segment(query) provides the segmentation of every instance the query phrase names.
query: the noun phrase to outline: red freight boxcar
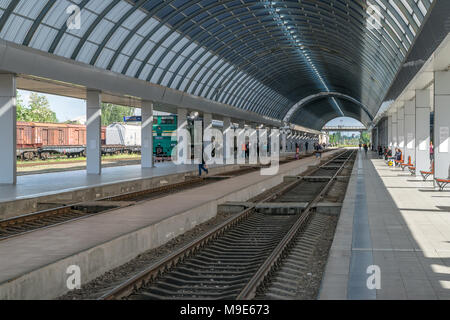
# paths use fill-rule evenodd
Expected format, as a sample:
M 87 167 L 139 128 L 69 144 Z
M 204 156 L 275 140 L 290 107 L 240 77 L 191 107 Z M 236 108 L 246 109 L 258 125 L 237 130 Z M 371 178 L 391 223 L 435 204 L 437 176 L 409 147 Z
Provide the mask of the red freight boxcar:
M 45 158 L 49 156 L 49 152 L 45 152 L 44 157 L 39 149 L 47 147 L 63 147 L 64 151 L 68 147 L 85 147 L 86 143 L 86 125 L 61 124 L 49 123 L 27 122 L 17 122 L 17 157 L 24 159 L 32 159 L 41 156 L 41 158 Z M 106 127 L 102 127 L 101 132 L 101 139 L 103 145 L 106 141 Z M 57 153 L 60 148 L 49 148 L 50 151 L 54 150 Z
M 63 124 L 28 122 L 17 122 L 17 143 L 18 147 L 45 146 L 82 146 L 86 145 L 86 125 Z M 102 144 L 104 144 L 106 139 L 106 127 L 102 127 L 101 132 L 101 136 Z

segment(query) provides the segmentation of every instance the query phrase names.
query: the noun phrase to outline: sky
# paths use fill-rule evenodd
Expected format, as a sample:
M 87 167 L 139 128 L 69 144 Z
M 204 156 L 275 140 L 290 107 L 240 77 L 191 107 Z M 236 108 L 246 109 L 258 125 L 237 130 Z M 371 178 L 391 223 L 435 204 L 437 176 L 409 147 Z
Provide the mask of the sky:
M 65 97 L 47 94 L 41 94 L 46 96 L 49 101 L 50 107 L 56 114 L 57 118 L 60 122 L 64 122 L 68 120 L 76 120 L 86 117 L 86 104 L 84 100 Z M 346 117 L 340 117 L 331 121 L 326 125 L 335 126 L 341 125 L 346 126 L 361 126 L 360 122 L 354 119 Z M 25 105 L 28 105 L 29 97 L 32 92 L 22 90 L 18 90 L 21 98 Z M 140 110 L 136 113 L 140 114 Z

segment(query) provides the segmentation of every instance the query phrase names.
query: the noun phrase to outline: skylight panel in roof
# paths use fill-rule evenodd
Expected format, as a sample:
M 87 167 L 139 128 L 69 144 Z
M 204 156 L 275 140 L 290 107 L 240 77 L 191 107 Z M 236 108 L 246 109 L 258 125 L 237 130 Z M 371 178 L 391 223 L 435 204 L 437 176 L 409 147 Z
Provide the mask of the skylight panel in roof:
M 98 44 L 100 44 L 106 36 L 110 30 L 114 27 L 113 23 L 107 20 L 103 19 L 98 24 L 94 30 L 90 35 L 88 38 L 89 40 Z
M 146 80 L 147 79 L 150 72 L 153 67 L 152 65 L 146 64 L 143 69 L 140 75 L 139 74 L 139 79 L 144 80 Z
M 136 32 L 139 34 L 144 37 L 152 31 L 155 27 L 159 25 L 160 22 L 157 19 L 151 18 Z
M 76 47 L 80 39 L 68 33 L 66 33 L 62 36 L 61 40 L 57 46 L 55 50 L 55 54 L 64 57 L 69 58 Z
M 0 0 L 0 8 L 5 9 L 8 7 L 12 0 Z
M 167 33 L 171 31 L 168 27 L 164 25 L 160 25 L 159 29 L 154 33 L 150 39 L 151 41 L 155 42 L 159 42 Z
M 40 50 L 44 51 L 48 51 L 53 41 L 53 40 L 57 33 L 57 30 L 54 29 L 44 25 L 40 25 L 37 30 L 29 45 L 34 48 Z
M 77 60 L 84 63 L 89 63 L 92 58 L 92 57 L 97 50 L 99 46 L 91 42 L 85 42 L 83 46 L 78 55 L 78 56 Z
M 130 65 L 127 71 L 126 70 L 126 75 L 132 77 L 134 77 L 139 68 L 142 63 L 143 62 L 136 59 L 134 59 Z
M 100 54 L 100 55 L 95 64 L 98 67 L 104 69 L 108 66 L 109 61 L 110 61 L 114 54 L 114 51 L 107 48 L 104 48 Z
M 40 13 L 47 3 L 45 2 L 47 1 L 37 0 L 30 0 L 26 1 L 20 1 L 19 3 L 16 7 L 13 12 L 17 14 L 28 18 L 33 20 L 37 18 Z
M 143 61 L 153 48 L 154 48 L 155 44 L 155 43 L 151 41 L 147 41 L 140 50 L 136 56 L 136 58 L 142 61 Z
M 139 43 L 143 40 L 143 37 L 137 34 L 134 34 L 131 38 L 126 44 L 121 52 L 127 55 L 131 55 L 136 48 Z
M 186 45 L 186 42 L 187 44 L 189 40 L 187 38 L 183 37 L 182 39 L 178 40 L 174 47 L 173 48 L 174 51 L 177 52 L 185 45 Z
M 131 30 L 135 28 L 145 17 L 146 19 L 146 14 L 140 10 L 136 10 L 124 21 L 123 26 Z
M 14 14 L 12 14 L 9 18 L 4 26 L 0 35 L 2 39 L 20 44 L 23 42 L 29 29 L 32 25 L 32 21 L 19 16 Z
M 166 52 L 163 59 L 160 64 L 161 68 L 162 68 L 166 69 L 169 63 L 175 55 L 175 53 L 170 51 L 168 52 Z
M 126 12 L 127 12 L 134 7 L 125 1 L 121 1 L 110 11 L 109 11 L 105 18 L 114 22 L 118 22 Z
M 104 11 L 104 9 L 108 7 L 114 0 L 95 0 L 91 1 L 88 1 L 88 2 L 85 8 L 99 15 L 100 14 Z M 39 1 L 41 0 L 37 0 Z
M 43 23 L 53 26 L 59 29 L 66 23 L 69 15 L 66 12 L 67 9 L 72 3 L 66 0 L 60 0 L 55 3 L 50 9 L 43 19 Z
M 114 33 L 110 39 L 107 44 L 108 47 L 112 49 L 117 50 L 121 44 L 125 39 L 128 35 L 130 31 L 122 27 L 119 27 Z

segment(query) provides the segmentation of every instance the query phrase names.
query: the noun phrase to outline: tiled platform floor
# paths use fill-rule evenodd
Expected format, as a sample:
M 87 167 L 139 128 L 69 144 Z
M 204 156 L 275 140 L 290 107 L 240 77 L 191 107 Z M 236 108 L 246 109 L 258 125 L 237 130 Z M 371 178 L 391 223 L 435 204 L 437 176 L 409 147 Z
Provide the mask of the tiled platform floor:
M 352 174 L 322 284 L 320 299 L 450 299 L 450 190 L 440 192 L 434 189 L 432 179 L 426 182 L 419 177 L 412 177 L 409 172 L 388 167 L 383 160 L 376 158 L 374 153 L 369 152 L 368 156 L 360 152 Z M 367 283 L 374 284 L 373 278 L 369 278 L 375 271 L 368 269 L 371 265 L 379 267 L 380 289 L 369 289 Z

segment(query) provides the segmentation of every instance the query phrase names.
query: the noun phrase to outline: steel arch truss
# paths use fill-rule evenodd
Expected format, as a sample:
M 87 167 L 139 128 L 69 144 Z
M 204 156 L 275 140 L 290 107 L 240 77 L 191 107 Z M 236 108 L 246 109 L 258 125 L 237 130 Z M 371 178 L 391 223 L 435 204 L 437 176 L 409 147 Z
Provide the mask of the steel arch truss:
M 219 0 L 44 0 L 40 1 L 6 0 L 0 3 L 0 37 L 6 40 L 140 79 L 276 118 L 299 122 L 295 102 L 322 93 L 328 98 L 339 92 L 339 103 L 361 107 L 364 112 L 354 113 L 369 119 L 374 116 L 415 39 L 433 4 L 433 0 L 294 0 L 289 1 Z M 76 13 L 67 9 L 78 5 L 81 21 L 79 29 L 67 25 L 68 17 Z M 331 115 L 319 112 L 317 124 Z M 333 104 L 333 100 L 324 99 L 314 105 Z

